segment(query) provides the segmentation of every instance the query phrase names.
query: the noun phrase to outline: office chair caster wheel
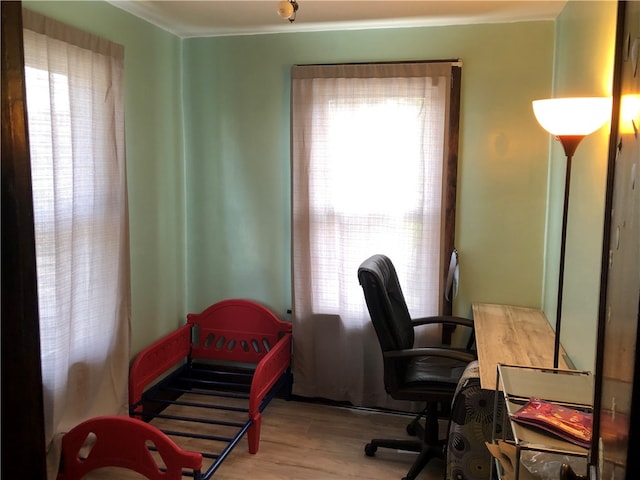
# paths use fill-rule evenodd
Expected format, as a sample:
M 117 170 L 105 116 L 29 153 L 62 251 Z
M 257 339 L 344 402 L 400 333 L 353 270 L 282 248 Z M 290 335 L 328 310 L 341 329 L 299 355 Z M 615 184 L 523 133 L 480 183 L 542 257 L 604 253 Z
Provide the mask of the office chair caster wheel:
M 370 457 L 374 456 L 377 450 L 377 446 L 371 443 L 369 443 L 365 445 L 364 450 L 366 455 Z
M 406 430 L 407 434 L 411 436 L 416 436 L 417 434 L 418 429 L 417 428 L 417 422 L 415 421 L 413 421 L 407 425 Z

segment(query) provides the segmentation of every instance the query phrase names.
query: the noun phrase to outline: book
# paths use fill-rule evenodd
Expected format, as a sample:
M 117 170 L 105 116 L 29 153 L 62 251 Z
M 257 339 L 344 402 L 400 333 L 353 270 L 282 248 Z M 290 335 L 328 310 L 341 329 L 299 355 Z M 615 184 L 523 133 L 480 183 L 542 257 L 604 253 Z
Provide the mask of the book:
M 512 420 L 524 425 L 537 427 L 575 444 L 587 448 L 591 446 L 592 425 L 593 419 L 591 413 L 568 407 L 535 398 L 532 398 L 511 416 Z

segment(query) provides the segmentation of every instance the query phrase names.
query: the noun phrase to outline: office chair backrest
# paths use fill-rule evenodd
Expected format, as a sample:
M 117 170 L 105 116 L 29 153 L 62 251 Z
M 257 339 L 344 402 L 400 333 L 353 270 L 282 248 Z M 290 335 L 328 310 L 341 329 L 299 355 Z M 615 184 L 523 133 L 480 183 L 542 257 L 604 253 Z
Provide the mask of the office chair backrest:
M 358 270 L 358 278 L 363 290 L 368 310 L 383 352 L 394 350 L 409 349 L 413 347 L 414 339 L 414 331 L 410 315 L 399 283 L 394 265 L 386 255 L 377 254 L 370 257 L 361 264 Z

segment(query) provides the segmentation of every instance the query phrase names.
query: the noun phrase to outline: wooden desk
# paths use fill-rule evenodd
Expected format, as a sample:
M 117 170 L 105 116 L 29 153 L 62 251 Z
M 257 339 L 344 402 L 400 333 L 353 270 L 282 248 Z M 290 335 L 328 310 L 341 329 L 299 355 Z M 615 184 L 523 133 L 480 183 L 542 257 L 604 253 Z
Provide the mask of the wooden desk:
M 472 305 L 479 365 L 481 388 L 495 390 L 498 363 L 511 365 L 549 367 L 553 367 L 555 334 L 543 312 L 536 309 L 505 305 L 475 303 Z M 565 353 L 561 348 L 558 368 L 565 369 L 569 368 L 565 360 Z

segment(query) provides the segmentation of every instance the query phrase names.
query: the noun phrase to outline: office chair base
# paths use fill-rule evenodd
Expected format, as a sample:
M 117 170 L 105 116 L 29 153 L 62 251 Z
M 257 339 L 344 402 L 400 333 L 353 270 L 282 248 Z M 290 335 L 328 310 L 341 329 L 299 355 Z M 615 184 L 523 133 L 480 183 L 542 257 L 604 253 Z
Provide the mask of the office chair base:
M 370 457 L 374 456 L 379 447 L 412 452 L 421 452 L 424 444 L 422 442 L 414 440 L 401 440 L 379 439 L 372 439 L 371 442 L 367 443 L 364 448 L 365 454 Z
M 374 439 L 365 445 L 364 450 L 367 456 L 374 456 L 379 447 L 420 453 L 406 475 L 402 480 L 414 480 L 430 460 L 436 458 L 441 459 L 445 459 L 445 448 L 446 440 L 439 440 L 434 444 L 427 444 L 422 441 L 416 440 L 401 440 L 379 439 Z
M 430 460 L 436 458 L 441 459 L 445 459 L 444 440 L 441 446 L 424 445 L 418 457 L 414 462 L 407 474 L 402 480 L 414 480 L 417 476 L 424 468 Z
M 420 423 L 420 417 L 421 416 L 417 417 L 411 422 L 407 425 L 406 430 L 407 434 L 411 436 L 417 436 L 420 438 L 424 438 L 424 429 Z
M 440 440 L 434 445 L 428 445 L 423 442 L 414 440 L 399 440 L 379 439 L 375 438 L 364 446 L 364 453 L 369 457 L 374 457 L 379 447 L 391 448 L 395 450 L 403 450 L 409 452 L 415 452 L 419 453 L 418 458 L 414 461 L 406 476 L 401 480 L 414 480 L 431 459 L 436 458 L 443 460 L 445 457 L 445 440 Z
M 373 439 L 365 445 L 364 451 L 367 456 L 374 456 L 379 447 L 419 453 L 407 474 L 402 480 L 414 480 L 421 471 L 432 458 L 445 459 L 445 453 L 446 439 L 438 439 L 438 417 L 435 415 L 428 415 L 429 410 L 436 411 L 431 404 L 423 412 L 412 420 L 406 427 L 406 432 L 411 436 L 417 438 L 404 440 L 398 439 Z M 420 421 L 424 417 L 425 423 L 424 427 Z

